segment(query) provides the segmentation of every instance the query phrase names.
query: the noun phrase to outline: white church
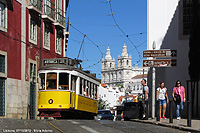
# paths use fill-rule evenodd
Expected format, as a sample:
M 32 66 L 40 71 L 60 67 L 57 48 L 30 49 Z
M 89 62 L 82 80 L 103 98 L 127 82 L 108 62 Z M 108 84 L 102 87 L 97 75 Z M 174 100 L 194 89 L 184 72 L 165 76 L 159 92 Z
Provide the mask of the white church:
M 109 47 L 107 49 L 105 58 L 102 59 L 102 68 L 101 75 L 102 79 L 101 82 L 113 87 L 119 85 L 123 85 L 124 87 L 128 84 L 130 83 L 134 83 L 138 82 L 138 77 L 140 77 L 138 85 L 139 85 L 141 80 L 143 77 L 143 69 L 145 77 L 143 78 L 146 78 L 147 70 L 142 67 L 138 67 L 136 63 L 135 67 L 132 66 L 132 59 L 131 55 L 128 55 L 127 50 L 127 46 L 124 44 L 121 56 L 118 57 L 118 61 L 117 68 L 115 64 L 115 59 L 111 57 L 111 53 Z
M 107 49 L 105 58 L 102 59 L 102 78 L 101 83 L 102 83 L 99 87 L 99 97 L 108 103 L 110 108 L 115 107 L 113 106 L 119 105 L 123 102 L 123 98 L 126 94 L 134 96 L 133 95 L 138 93 L 142 93 L 142 87 L 141 82 L 142 78 L 147 79 L 147 68 L 138 67 L 136 64 L 134 68 L 132 65 L 132 59 L 131 55 L 128 55 L 127 50 L 127 46 L 124 44 L 121 56 L 118 57 L 118 63 L 119 64 L 115 65 L 115 59 L 111 57 L 111 53 L 109 47 Z M 144 75 L 143 73 L 144 70 Z

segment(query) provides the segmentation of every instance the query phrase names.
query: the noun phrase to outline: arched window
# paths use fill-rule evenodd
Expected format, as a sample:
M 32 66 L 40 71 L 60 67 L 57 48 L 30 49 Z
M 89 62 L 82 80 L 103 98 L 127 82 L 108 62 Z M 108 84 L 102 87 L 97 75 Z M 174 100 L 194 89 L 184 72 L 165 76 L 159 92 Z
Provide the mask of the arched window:
M 110 67 L 112 67 L 112 63 L 110 63 Z
M 127 65 L 129 65 L 129 61 L 127 59 Z

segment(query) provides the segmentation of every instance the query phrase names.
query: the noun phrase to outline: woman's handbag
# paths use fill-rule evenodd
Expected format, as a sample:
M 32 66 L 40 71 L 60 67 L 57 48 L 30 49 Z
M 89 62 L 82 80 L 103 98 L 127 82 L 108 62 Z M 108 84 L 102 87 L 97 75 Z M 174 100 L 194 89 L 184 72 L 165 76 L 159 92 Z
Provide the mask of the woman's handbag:
M 175 93 L 174 96 L 176 99 L 175 103 L 179 105 L 181 101 L 181 98 L 179 94 Z
M 179 94 L 175 94 L 176 102 L 175 100 L 176 104 L 180 104 L 181 100 L 181 98 Z

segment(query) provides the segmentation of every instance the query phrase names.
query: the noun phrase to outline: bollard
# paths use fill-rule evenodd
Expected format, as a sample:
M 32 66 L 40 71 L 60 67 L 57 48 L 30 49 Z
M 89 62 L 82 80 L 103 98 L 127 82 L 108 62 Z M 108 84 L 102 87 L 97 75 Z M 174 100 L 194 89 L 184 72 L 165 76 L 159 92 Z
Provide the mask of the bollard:
M 191 104 L 189 100 L 187 102 L 187 126 L 190 127 L 191 127 Z
M 157 108 L 157 116 L 156 120 L 159 121 L 160 121 L 160 107 L 158 99 L 156 102 Z
M 145 101 L 145 118 L 143 119 L 148 120 L 149 112 L 148 105 L 148 101 Z
M 173 109 L 173 103 L 171 99 L 169 102 L 169 112 L 170 114 L 169 119 L 169 123 L 173 123 L 173 112 L 172 107 Z

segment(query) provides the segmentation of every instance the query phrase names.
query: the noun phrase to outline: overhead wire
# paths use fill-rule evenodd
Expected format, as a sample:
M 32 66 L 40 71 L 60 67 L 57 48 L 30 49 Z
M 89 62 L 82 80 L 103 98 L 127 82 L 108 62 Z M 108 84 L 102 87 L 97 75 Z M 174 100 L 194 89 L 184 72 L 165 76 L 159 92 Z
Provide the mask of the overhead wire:
M 93 45 L 97 47 L 103 58 L 103 52 L 100 50 L 99 45 L 98 45 L 93 41 L 85 34 L 73 26 L 72 25 L 70 22 L 70 26 L 77 31 L 83 35 L 85 35 L 85 36 Z
M 75 24 L 81 24 L 88 25 L 92 26 L 90 25 L 101 26 L 114 26 L 116 25 L 111 25 L 101 24 L 97 24 L 85 23 L 72 23 Z
M 130 36 L 126 34 L 121 28 L 118 24 L 113 14 L 114 14 L 113 11 L 111 3 L 111 0 L 108 0 L 110 7 L 111 13 L 110 13 L 115 23 L 119 30 L 123 33 L 126 38 L 127 36 L 127 38 L 129 41 L 134 47 L 138 53 L 139 57 L 139 60 L 136 62 L 139 63 L 140 62 L 142 57 L 141 54 L 137 48 L 137 47 L 132 41 L 129 37 Z
M 108 1 L 101 1 L 97 0 L 99 1 L 89 0 L 83 0 L 81 1 L 93 2 L 104 3 L 108 3 Z M 82 0 L 78 0 L 80 1 Z
M 139 45 L 138 44 L 137 48 L 141 46 L 146 42 L 148 41 L 146 40 L 144 41 Z M 134 50 L 135 50 L 135 48 L 129 51 L 127 52 L 130 52 Z
M 142 57 L 140 51 L 139 53 L 138 47 L 139 47 L 146 42 L 146 40 L 139 45 L 137 47 L 129 37 L 132 36 L 138 35 L 145 34 L 145 31 L 144 33 L 142 32 L 130 35 L 126 34 L 123 30 L 118 24 L 113 13 L 112 5 L 111 4 L 111 0 L 107 0 L 107 2 L 102 2 L 105 3 L 109 3 L 111 12 L 109 15 L 106 16 L 112 16 L 113 19 L 115 23 L 115 25 L 101 25 L 104 26 L 117 26 L 120 31 L 121 31 L 123 35 L 117 35 L 120 36 L 125 36 L 134 47 L 134 49 L 132 49 L 137 51 L 139 56 L 139 61 L 138 59 L 137 63 L 140 62 L 141 58 Z M 77 31 L 82 34 L 82 35 L 86 35 L 85 37 L 94 45 L 96 46 L 102 55 L 103 58 L 103 54 L 100 49 L 100 48 L 98 47 L 103 45 L 98 45 L 92 40 L 87 36 L 90 34 L 86 34 L 88 35 L 85 34 L 76 28 L 70 23 L 70 26 Z M 102 59 L 101 58 L 98 62 L 85 68 L 86 69 L 96 65 L 100 62 L 101 62 Z M 99 1 L 95 1 L 91 0 L 90 2 L 97 2 Z M 76 23 L 79 24 L 86 24 L 88 23 Z M 97 24 L 88 24 L 90 25 L 99 25 Z M 87 61 L 89 60 L 84 60 Z
M 67 39 L 74 41 L 78 43 L 82 43 L 80 41 L 70 38 Z
M 81 45 L 79 51 L 77 58 L 78 60 L 81 50 L 82 47 L 84 42 L 84 37 L 85 39 L 86 35 L 84 35 Z

